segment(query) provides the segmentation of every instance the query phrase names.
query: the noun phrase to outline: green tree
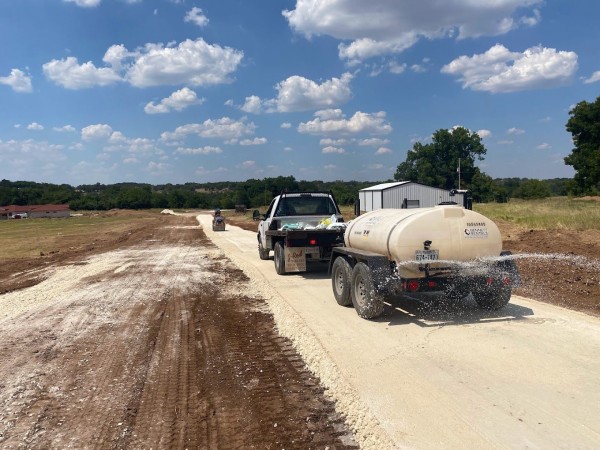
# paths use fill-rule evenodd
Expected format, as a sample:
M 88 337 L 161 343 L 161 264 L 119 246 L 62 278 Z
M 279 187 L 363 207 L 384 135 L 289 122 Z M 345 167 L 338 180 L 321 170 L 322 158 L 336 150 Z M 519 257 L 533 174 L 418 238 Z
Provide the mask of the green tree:
M 538 199 L 550 197 L 551 193 L 549 186 L 546 182 L 540 180 L 534 179 L 530 179 L 524 181 L 520 186 L 514 193 L 515 197 L 525 199 Z
M 430 144 L 415 143 L 412 149 L 408 152 L 406 160 L 398 166 L 394 176 L 395 181 L 412 181 L 439 188 L 450 189 L 458 187 L 458 168 L 460 163 L 461 187 L 470 185 L 474 176 L 479 172 L 475 165 L 475 160 L 483 160 L 486 150 L 478 134 L 462 127 L 458 127 L 452 130 L 440 129 L 434 133 Z
M 576 172 L 573 185 L 574 194 L 588 194 L 597 195 L 600 191 L 600 96 L 592 104 L 585 101 L 580 102 L 569 112 L 570 117 L 566 125 L 567 131 L 571 133 L 574 146 L 570 154 L 564 160 L 567 165 L 572 165 Z

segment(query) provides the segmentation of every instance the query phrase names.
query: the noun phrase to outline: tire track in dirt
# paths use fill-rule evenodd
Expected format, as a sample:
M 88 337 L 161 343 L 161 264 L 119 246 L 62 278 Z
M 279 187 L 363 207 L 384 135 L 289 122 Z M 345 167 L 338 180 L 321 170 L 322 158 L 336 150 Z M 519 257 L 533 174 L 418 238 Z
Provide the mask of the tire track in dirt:
M 37 308 L 27 297 L 27 289 L 20 293 L 28 310 L 0 321 L 0 448 L 216 448 L 356 448 L 355 442 L 319 386 L 287 339 L 278 336 L 263 300 L 249 296 L 246 276 L 230 264 L 196 226 L 163 229 L 158 236 L 136 247 L 93 257 L 80 267 L 82 276 L 77 289 L 62 290 L 60 298 L 44 298 Z M 179 218 L 181 224 L 189 224 L 193 219 Z

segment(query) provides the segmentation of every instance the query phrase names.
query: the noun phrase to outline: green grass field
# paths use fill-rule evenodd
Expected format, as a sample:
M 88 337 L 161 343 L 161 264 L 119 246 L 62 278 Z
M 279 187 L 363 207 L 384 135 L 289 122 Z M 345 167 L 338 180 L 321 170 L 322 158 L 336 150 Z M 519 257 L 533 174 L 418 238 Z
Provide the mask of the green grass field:
M 482 204 L 474 204 L 473 209 L 478 212 L 493 220 L 505 220 L 527 228 L 549 230 L 553 229 L 586 230 L 600 230 L 600 202 L 596 200 L 576 199 L 565 197 L 553 197 L 548 199 L 536 200 L 512 200 L 508 203 L 500 204 L 496 203 Z

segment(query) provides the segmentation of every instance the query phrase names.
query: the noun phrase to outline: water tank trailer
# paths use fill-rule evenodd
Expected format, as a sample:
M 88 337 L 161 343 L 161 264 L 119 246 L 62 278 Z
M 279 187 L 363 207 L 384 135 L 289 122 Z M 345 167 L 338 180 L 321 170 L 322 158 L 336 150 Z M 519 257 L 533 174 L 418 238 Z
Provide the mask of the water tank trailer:
M 400 209 L 380 209 L 363 214 L 348 224 L 344 236 L 344 246 L 333 249 L 330 265 L 333 292 L 337 302 L 344 306 L 354 306 L 359 316 L 368 319 L 376 318 L 383 312 L 384 301 L 387 297 L 409 293 L 436 293 L 451 299 L 465 298 L 470 292 L 480 308 L 496 310 L 502 308 L 509 302 L 512 290 L 519 282 L 518 272 L 510 253 L 502 251 L 502 238 L 497 225 L 490 219 L 478 213 L 459 206 L 444 206 L 428 208 Z

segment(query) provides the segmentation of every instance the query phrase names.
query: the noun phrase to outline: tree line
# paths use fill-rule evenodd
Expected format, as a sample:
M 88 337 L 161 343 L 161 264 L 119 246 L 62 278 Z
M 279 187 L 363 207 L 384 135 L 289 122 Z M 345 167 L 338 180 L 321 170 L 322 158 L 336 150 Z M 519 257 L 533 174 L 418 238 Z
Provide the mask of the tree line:
M 67 184 L 57 184 L 4 180 L 0 180 L 0 205 L 67 204 L 74 210 L 145 209 L 149 208 L 172 209 L 210 209 L 215 208 L 230 209 L 242 204 L 248 208 L 259 208 L 269 203 L 272 198 L 284 190 L 291 191 L 331 191 L 340 205 L 352 205 L 358 197 L 358 191 L 380 182 L 339 181 L 328 182 L 320 181 L 300 181 L 291 176 L 274 178 L 252 179 L 240 182 L 193 183 L 153 185 L 142 183 L 121 183 L 105 185 L 98 183 L 90 185 L 71 186 Z M 521 198 L 525 199 L 567 195 L 567 186 L 571 179 L 560 179 L 542 180 L 515 178 L 491 179 L 491 186 L 488 190 L 491 195 L 483 195 L 478 191 L 473 192 L 475 201 L 493 201 L 504 202 L 511 198 Z M 393 180 L 382 180 L 381 182 L 388 182 Z
M 522 178 L 509 178 L 493 179 L 476 166 L 476 161 L 482 161 L 487 151 L 479 135 L 463 127 L 436 130 L 429 143 L 416 143 L 407 153 L 406 160 L 398 165 L 393 179 L 399 181 L 411 181 L 434 187 L 446 189 L 461 188 L 471 190 L 474 202 L 506 202 L 512 198 L 532 199 L 568 195 L 600 195 L 600 96 L 593 102 L 581 101 L 570 110 L 566 130 L 572 134 L 574 147 L 565 159 L 565 164 L 573 166 L 576 173 L 573 179 L 564 178 L 545 180 Z M 74 210 L 88 210 L 166 208 L 217 208 L 229 209 L 241 204 L 253 209 L 268 204 L 271 198 L 283 191 L 332 191 L 340 205 L 354 204 L 359 190 L 380 182 L 336 181 L 298 181 L 292 176 L 274 178 L 252 179 L 241 182 L 196 183 L 153 185 L 141 183 L 96 184 L 73 187 L 69 185 L 4 180 L 0 181 L 0 205 L 67 204 Z

